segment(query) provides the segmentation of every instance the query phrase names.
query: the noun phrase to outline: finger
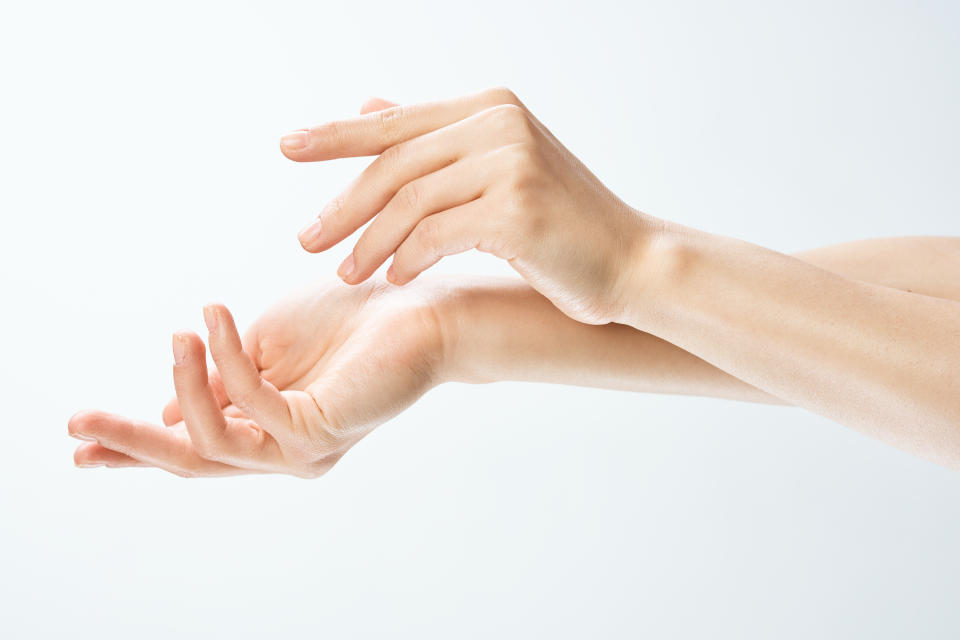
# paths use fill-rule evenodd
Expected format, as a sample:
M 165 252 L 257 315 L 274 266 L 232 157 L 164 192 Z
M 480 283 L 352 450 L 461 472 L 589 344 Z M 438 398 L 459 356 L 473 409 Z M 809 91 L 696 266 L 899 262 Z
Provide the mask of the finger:
M 227 399 L 228 404 L 222 408 L 223 415 L 228 418 L 249 418 L 233 405 L 229 403 L 229 399 Z M 177 426 L 184 426 L 182 415 L 177 422 L 166 426 L 170 427 Z M 177 411 L 179 411 L 179 403 L 175 397 L 171 404 L 175 401 L 178 408 Z
M 208 379 L 208 383 L 216 399 L 218 404 L 221 408 L 229 405 L 230 401 L 218 371 L 214 368 L 209 374 Z M 163 409 L 162 417 L 165 425 L 170 426 L 183 420 L 180 405 L 175 395 Z
M 287 436 L 291 419 L 286 401 L 274 385 L 262 378 L 257 367 L 249 355 L 243 351 L 241 341 L 231 314 L 223 305 L 209 305 L 204 308 L 204 319 L 208 329 L 210 350 L 221 376 L 228 396 L 233 404 L 274 438 L 281 439 Z
M 242 338 L 243 350 L 250 355 L 257 367 L 261 367 L 259 343 L 259 334 L 257 324 L 250 328 Z M 221 377 L 215 366 L 209 373 L 208 381 L 216 397 L 220 407 L 224 408 L 231 404 Z M 164 425 L 171 426 L 183 420 L 182 412 L 175 396 L 168 403 L 163 410 L 162 414 Z M 236 411 L 236 416 L 244 417 L 242 413 Z M 230 417 L 231 414 L 224 413 Z
M 249 418 L 245 414 L 232 404 L 230 404 L 223 408 L 223 413 L 225 417 L 242 418 Z
M 467 203 L 480 197 L 490 181 L 486 171 L 489 164 L 472 156 L 404 185 L 367 227 L 338 272 L 345 282 L 355 284 L 367 279 L 403 242 L 421 220 L 430 215 Z
M 256 472 L 205 459 L 198 455 L 185 431 L 168 428 L 101 412 L 89 411 L 75 414 L 67 424 L 71 435 L 93 438 L 102 446 L 183 477 L 206 476 L 220 476 Z
M 482 197 L 465 204 L 423 218 L 396 250 L 393 261 L 385 276 L 391 283 L 399 285 L 405 284 L 414 279 L 417 275 L 437 262 L 444 256 L 451 255 L 475 248 L 485 249 L 481 244 L 484 238 L 484 225 L 489 224 L 484 209 L 488 207 L 487 197 Z
M 361 107 L 360 113 L 363 114 L 369 113 L 397 106 L 397 104 L 381 98 L 375 97 L 371 97 L 364 101 Z
M 394 145 L 459 121 L 475 113 L 499 104 L 512 104 L 524 106 L 510 90 L 496 88 L 450 100 L 404 106 L 398 105 L 352 118 L 327 123 L 289 133 L 281 139 L 281 151 L 289 158 L 296 161 L 319 161 L 340 158 L 376 155 Z
M 149 465 L 128 455 L 109 449 L 97 443 L 87 443 L 78 447 L 74 453 L 74 462 L 76 466 L 85 468 L 102 466 L 111 467 L 148 467 Z
M 162 412 L 162 421 L 165 426 L 171 426 L 181 421 L 182 417 L 177 399 L 174 397 L 167 403 Z
M 301 230 L 298 237 L 303 247 L 310 252 L 322 251 L 340 242 L 373 217 L 410 182 L 451 165 L 467 157 L 483 157 L 486 151 L 516 143 L 529 141 L 536 132 L 536 127 L 523 110 L 511 105 L 501 105 L 470 116 L 449 126 L 428 133 L 390 148 L 372 162 L 340 195 L 329 202 L 320 213 L 318 219 Z
M 227 420 L 208 381 L 204 344 L 197 335 L 187 332 L 174 334 L 173 343 L 175 362 L 173 370 L 175 388 L 186 428 L 195 449 L 201 457 L 241 467 L 275 470 L 279 452 L 274 440 L 263 433 L 249 420 Z

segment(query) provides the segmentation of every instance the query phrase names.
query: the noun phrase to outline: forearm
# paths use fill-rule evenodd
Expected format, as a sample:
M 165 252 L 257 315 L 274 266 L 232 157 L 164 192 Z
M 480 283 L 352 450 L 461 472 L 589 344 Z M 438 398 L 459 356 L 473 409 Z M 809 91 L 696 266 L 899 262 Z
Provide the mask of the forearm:
M 765 403 L 785 402 L 764 392 L 661 338 L 623 325 L 587 325 L 571 320 L 525 283 L 511 279 L 487 279 L 456 287 L 455 293 L 444 303 L 450 379 L 468 382 L 486 382 L 500 380 L 538 381 L 646 392 L 709 396 Z M 918 237 L 871 239 L 823 247 L 796 254 L 797 258 L 844 276 L 931 295 L 960 298 L 960 279 L 950 277 L 950 273 L 960 273 L 960 243 L 955 239 Z
M 931 296 L 960 300 L 960 237 L 928 237 L 916 236 L 866 239 L 823 247 L 792 254 L 801 260 L 852 279 Z
M 458 287 L 445 306 L 444 320 L 448 367 L 445 376 L 448 380 L 478 383 L 505 380 L 547 382 L 647 392 L 712 396 L 758 402 L 778 403 L 777 399 L 743 382 L 664 340 L 624 325 L 588 325 L 570 319 L 524 282 L 511 279 L 486 279 Z
M 629 305 L 620 321 L 660 337 L 765 392 L 949 466 L 960 466 L 960 385 L 956 374 L 960 361 L 960 303 L 857 280 L 748 243 L 672 225 L 645 251 L 627 290 Z M 899 282 L 904 289 L 925 290 L 922 282 Z M 951 287 L 937 286 L 927 291 L 944 295 L 952 293 Z

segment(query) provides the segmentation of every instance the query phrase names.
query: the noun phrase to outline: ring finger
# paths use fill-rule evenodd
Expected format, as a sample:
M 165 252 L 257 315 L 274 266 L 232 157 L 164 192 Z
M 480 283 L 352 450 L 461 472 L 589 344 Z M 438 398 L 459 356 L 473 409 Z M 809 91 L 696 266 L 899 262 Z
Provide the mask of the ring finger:
M 391 255 L 423 218 L 479 198 L 490 181 L 489 164 L 479 156 L 470 156 L 451 165 L 410 182 L 400 188 L 365 230 L 338 272 L 347 283 L 356 284 L 366 279 Z

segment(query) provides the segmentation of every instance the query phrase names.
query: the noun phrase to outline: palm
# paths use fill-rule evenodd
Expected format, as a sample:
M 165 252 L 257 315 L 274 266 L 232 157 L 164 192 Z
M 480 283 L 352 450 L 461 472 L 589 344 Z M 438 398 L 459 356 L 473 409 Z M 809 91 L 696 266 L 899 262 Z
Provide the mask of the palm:
M 244 346 L 252 355 L 264 379 L 276 386 L 292 406 L 302 403 L 319 404 L 329 424 L 293 425 L 298 427 L 343 430 L 361 434 L 388 419 L 410 404 L 429 388 L 439 352 L 439 333 L 430 310 L 430 301 L 419 292 L 380 285 L 348 287 L 337 284 L 313 288 L 283 300 L 263 314 L 251 327 L 244 338 Z M 294 416 L 306 414 L 302 409 L 292 412 Z
M 339 285 L 316 287 L 281 301 L 255 321 L 240 342 L 227 311 L 219 332 L 211 331 L 210 346 L 219 370 L 206 375 L 202 343 L 196 335 L 182 336 L 188 343 L 188 357 L 173 368 L 179 396 L 163 412 L 170 430 L 103 413 L 78 414 L 71 422 L 71 433 L 96 437 L 98 444 L 81 446 L 76 455 L 78 462 L 85 458 L 104 458 L 118 466 L 150 464 L 184 475 L 204 474 L 218 475 L 250 471 L 280 471 L 310 476 L 322 474 L 357 440 L 416 400 L 432 385 L 440 354 L 440 332 L 431 310 L 431 298 L 424 290 L 372 284 L 357 288 Z M 232 339 L 235 353 L 228 353 Z

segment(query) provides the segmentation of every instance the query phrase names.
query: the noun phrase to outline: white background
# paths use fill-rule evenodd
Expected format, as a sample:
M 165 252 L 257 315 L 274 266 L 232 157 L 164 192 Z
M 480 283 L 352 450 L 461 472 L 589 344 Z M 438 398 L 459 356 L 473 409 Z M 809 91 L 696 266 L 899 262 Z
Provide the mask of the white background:
M 799 410 L 527 384 L 445 385 L 363 441 L 327 477 L 313 482 L 275 476 L 189 482 L 154 470 L 74 470 L 65 421 L 77 409 L 95 407 L 154 420 L 171 393 L 169 335 L 180 327 L 200 328 L 202 303 L 226 301 L 244 326 L 272 301 L 306 282 L 331 277 L 350 244 L 316 257 L 300 251 L 295 232 L 368 161 L 296 166 L 278 154 L 277 139 L 286 130 L 353 114 L 368 94 L 409 102 L 452 96 L 506 84 L 623 199 L 650 213 L 787 251 L 868 236 L 960 233 L 960 8 L 953 2 L 591 2 L 196 3 L 8 2 L 0 12 L 0 105 L 3 458 L 0 467 L 0 635 L 7 637 L 372 637 L 955 638 L 960 634 L 960 477 Z M 476 254 L 442 262 L 440 271 L 506 273 L 505 266 Z

